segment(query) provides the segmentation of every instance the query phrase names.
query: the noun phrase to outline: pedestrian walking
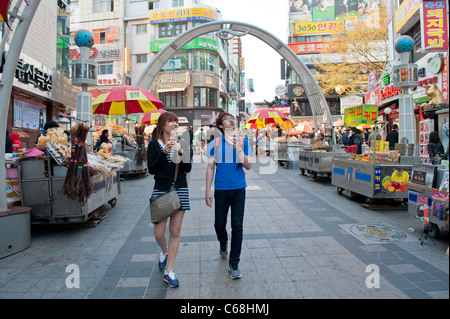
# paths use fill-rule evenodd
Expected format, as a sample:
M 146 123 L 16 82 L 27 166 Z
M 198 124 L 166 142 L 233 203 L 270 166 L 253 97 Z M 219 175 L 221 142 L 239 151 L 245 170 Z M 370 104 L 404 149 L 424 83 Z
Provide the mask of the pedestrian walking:
M 219 115 L 216 121 L 216 126 L 222 134 L 208 145 L 207 153 L 208 161 L 206 176 L 206 185 L 205 200 L 208 207 L 212 207 L 213 201 L 213 197 L 210 191 L 214 174 L 215 174 L 214 184 L 215 220 L 214 226 L 219 244 L 219 254 L 222 259 L 229 258 L 228 271 L 232 279 L 240 279 L 242 274 L 238 266 L 240 261 L 240 257 L 243 238 L 243 226 L 246 191 L 246 182 L 244 168 L 249 171 L 252 166 L 251 158 L 252 154 L 248 141 L 238 137 L 235 132 L 236 126 L 235 118 L 229 113 L 224 112 Z M 228 234 L 226 228 L 228 212 L 231 207 L 231 248 L 228 253 Z
M 180 144 L 176 139 L 175 134 L 178 128 L 178 118 L 173 112 L 166 112 L 159 117 L 157 125 L 152 135 L 152 140 L 148 143 L 147 158 L 148 170 L 151 175 L 154 175 L 155 182 L 152 197 L 161 195 L 167 192 L 172 184 L 175 176 L 176 163 L 179 163 L 178 173 L 175 183 L 175 188 L 181 201 L 182 209 L 170 217 L 169 228 L 169 241 L 167 245 L 166 233 L 167 219 L 159 223 L 154 225 L 154 233 L 156 241 L 161 249 L 159 257 L 159 269 L 164 271 L 164 281 L 168 283 L 171 287 L 179 287 L 179 281 L 176 274 L 173 270 L 180 242 L 180 233 L 185 211 L 190 210 L 189 192 L 186 175 L 191 171 L 192 166 L 188 155 L 188 159 L 184 161 L 183 150 Z
M 348 142 L 349 144 L 349 140 L 350 134 L 349 136 L 350 129 L 346 128 L 342 134 L 342 143 L 345 145 L 349 145 Z
M 398 125 L 396 124 L 393 125 L 393 130 L 389 133 L 387 134 L 386 139 L 389 143 L 389 149 L 391 150 L 395 150 L 395 144 L 397 144 L 399 140 L 399 138 Z
M 206 135 L 202 127 L 199 132 L 197 137 L 198 141 L 198 144 L 200 148 L 200 155 L 203 155 L 204 149 L 205 151 L 206 139 Z

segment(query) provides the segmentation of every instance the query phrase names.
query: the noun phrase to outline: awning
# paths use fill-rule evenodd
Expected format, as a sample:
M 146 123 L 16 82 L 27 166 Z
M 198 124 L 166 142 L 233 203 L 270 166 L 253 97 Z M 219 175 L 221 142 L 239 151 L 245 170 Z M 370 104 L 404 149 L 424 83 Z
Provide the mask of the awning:
M 187 87 L 184 87 L 180 88 L 169 88 L 157 89 L 157 93 L 174 92 L 176 92 L 185 91 Z

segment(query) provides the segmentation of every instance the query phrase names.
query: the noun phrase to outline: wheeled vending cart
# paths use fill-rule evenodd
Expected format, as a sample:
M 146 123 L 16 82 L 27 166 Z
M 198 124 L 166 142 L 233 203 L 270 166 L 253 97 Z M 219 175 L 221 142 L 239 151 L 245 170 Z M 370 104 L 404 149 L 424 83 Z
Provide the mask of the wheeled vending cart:
M 106 203 L 110 203 L 113 208 L 116 204 L 117 197 L 120 193 L 120 179 L 117 169 L 113 169 L 108 172 L 101 172 L 91 177 L 93 187 L 93 191 L 89 198 L 84 202 L 77 200 L 70 200 L 62 191 L 68 167 L 54 164 L 48 156 L 47 159 L 25 158 L 19 161 L 19 178 L 20 184 L 22 205 L 27 206 L 31 208 L 31 222 L 36 224 L 63 223 L 77 223 L 84 222 L 95 216 L 98 209 Z
M 408 199 L 408 185 L 413 168 L 413 164 L 391 163 L 381 163 L 365 162 L 356 160 L 340 158 L 335 158 L 332 163 L 332 184 L 336 186 L 338 194 L 342 194 L 344 189 L 360 195 L 366 196 L 368 203 L 372 203 L 376 199 L 391 199 L 400 200 L 406 203 Z
M 429 233 L 432 238 L 437 238 L 442 231 L 448 231 L 449 227 L 449 202 L 448 181 L 449 177 L 448 168 L 444 165 L 434 165 L 430 163 L 423 163 L 414 165 L 412 176 L 412 180 L 409 186 L 409 193 L 408 210 L 410 214 L 420 218 L 424 218 L 424 210 L 428 209 Z

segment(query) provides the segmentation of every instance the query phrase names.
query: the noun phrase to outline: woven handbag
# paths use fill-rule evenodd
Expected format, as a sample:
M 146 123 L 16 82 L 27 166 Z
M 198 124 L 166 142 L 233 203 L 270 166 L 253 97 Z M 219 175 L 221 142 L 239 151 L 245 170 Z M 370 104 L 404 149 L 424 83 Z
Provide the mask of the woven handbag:
M 151 221 L 153 224 L 157 224 L 181 210 L 182 206 L 178 195 L 174 185 L 177 179 L 178 171 L 179 164 L 176 165 L 174 181 L 169 190 L 169 191 L 159 196 L 153 197 L 150 198 L 150 209 Z

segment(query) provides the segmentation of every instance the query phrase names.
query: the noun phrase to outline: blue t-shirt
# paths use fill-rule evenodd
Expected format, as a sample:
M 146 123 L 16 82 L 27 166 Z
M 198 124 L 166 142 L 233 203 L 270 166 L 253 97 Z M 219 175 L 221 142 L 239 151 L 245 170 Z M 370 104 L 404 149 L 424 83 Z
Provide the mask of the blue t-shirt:
M 215 190 L 232 190 L 245 188 L 247 187 L 243 165 L 238 162 L 238 156 L 232 145 L 225 141 L 223 134 L 217 149 L 218 153 L 215 157 L 215 148 L 216 140 L 211 141 L 208 145 L 208 149 L 206 153 L 208 157 L 216 159 L 216 171 L 214 185 Z M 244 139 L 243 151 L 246 156 L 251 156 L 252 152 L 249 146 L 248 140 Z

